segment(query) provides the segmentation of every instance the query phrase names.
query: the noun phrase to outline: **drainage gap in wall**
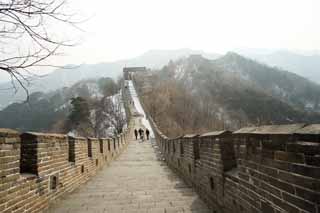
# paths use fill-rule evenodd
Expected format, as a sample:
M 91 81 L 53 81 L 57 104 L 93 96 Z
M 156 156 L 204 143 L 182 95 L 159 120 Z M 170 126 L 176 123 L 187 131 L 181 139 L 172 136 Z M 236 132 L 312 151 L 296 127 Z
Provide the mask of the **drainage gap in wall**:
M 84 173 L 84 165 L 81 165 L 81 173 Z
M 50 180 L 49 178 L 50 183 L 49 184 L 50 190 L 56 190 L 58 185 L 58 176 L 57 175 L 54 175 L 50 176 Z
M 99 162 L 98 163 L 98 159 L 96 159 L 96 166 L 98 166 Z

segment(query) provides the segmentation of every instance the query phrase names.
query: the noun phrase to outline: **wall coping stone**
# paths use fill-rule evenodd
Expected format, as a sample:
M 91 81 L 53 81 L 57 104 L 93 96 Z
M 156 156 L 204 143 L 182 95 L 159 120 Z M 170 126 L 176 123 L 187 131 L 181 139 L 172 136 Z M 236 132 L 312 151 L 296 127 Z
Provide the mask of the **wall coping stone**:
M 68 136 L 63 134 L 49 133 L 32 132 L 31 132 L 26 132 L 21 134 L 22 138 L 24 136 L 30 136 L 44 138 L 67 138 Z
M 194 138 L 199 136 L 199 134 L 187 134 L 182 137 L 184 138 Z
M 175 140 L 180 139 L 184 137 L 183 135 L 173 138 L 170 138 L 170 140 Z
M 99 140 L 110 140 L 112 138 L 99 138 Z
M 222 136 L 229 135 L 233 132 L 227 130 L 223 130 L 221 131 L 214 131 L 202 134 L 202 135 L 199 136 L 202 137 L 215 137 L 220 136 L 220 137 Z
M 82 140 L 86 140 L 86 138 L 85 137 L 75 136 L 69 136 L 67 137 L 71 139 Z
M 316 135 L 320 135 L 320 124 L 310 124 L 312 125 L 308 125 L 301 129 L 296 130 L 294 133 L 297 134 L 305 134 Z
M 247 134 L 251 133 L 257 129 L 257 127 L 245 127 L 243 128 L 242 128 L 238 130 L 233 132 L 233 134 Z
M 0 128 L 0 137 L 6 137 L 6 138 L 10 137 L 8 138 L 13 137 L 19 137 L 19 134 L 21 134 L 17 131 L 12 129 L 4 128 Z
M 98 140 L 98 138 L 91 137 L 87 137 L 88 140 Z
M 290 124 L 286 125 L 267 125 L 256 127 L 246 127 L 234 132 L 233 134 L 246 134 L 265 135 L 289 135 L 293 134 L 300 129 L 301 129 L 307 125 L 305 124 Z

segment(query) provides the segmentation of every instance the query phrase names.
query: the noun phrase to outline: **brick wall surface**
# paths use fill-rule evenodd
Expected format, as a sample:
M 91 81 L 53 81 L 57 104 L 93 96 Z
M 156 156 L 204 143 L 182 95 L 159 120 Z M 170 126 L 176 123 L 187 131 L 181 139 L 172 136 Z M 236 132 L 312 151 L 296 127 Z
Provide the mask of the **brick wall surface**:
M 181 176 L 186 182 L 194 187 L 205 202 L 216 212 L 261 212 L 272 213 L 285 212 L 302 213 L 309 212 L 320 213 L 320 125 L 299 125 L 266 126 L 242 129 L 233 133 L 204 134 L 203 136 L 193 135 L 188 135 L 174 139 L 170 139 L 163 135 L 154 122 L 150 118 L 156 137 L 156 141 L 167 164 Z
M 55 201 L 64 194 L 72 191 L 87 181 L 93 176 L 105 165 L 109 163 L 117 157 L 126 147 L 128 143 L 128 135 L 132 125 L 129 125 L 129 128 L 123 133 L 114 139 L 104 138 L 99 139 L 95 138 L 69 137 L 65 135 L 28 132 L 21 134 L 13 130 L 7 129 L 0 129 L 0 212 L 6 213 L 35 212 L 40 212 L 47 208 L 51 202 Z M 89 147 L 91 149 L 92 155 L 88 156 Z

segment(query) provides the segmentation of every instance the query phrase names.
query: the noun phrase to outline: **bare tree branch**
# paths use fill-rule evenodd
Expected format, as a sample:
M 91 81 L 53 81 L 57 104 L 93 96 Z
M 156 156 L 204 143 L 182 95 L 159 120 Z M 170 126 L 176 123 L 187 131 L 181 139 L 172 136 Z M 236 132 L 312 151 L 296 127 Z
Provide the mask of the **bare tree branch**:
M 69 41 L 56 38 L 54 34 L 49 31 L 49 24 L 63 23 L 68 25 L 75 26 L 80 22 L 73 20 L 74 14 L 67 14 L 67 4 L 66 0 L 0 0 L 0 42 L 3 46 L 0 51 L 0 72 L 6 72 L 10 75 L 13 88 L 16 92 L 18 89 L 18 85 L 22 87 L 28 96 L 28 91 L 27 87 L 30 83 L 31 77 L 35 77 L 30 70 L 33 67 L 43 67 L 41 66 L 58 67 L 54 65 L 43 64 L 50 57 L 58 55 L 58 50 L 62 47 L 70 47 L 76 45 Z

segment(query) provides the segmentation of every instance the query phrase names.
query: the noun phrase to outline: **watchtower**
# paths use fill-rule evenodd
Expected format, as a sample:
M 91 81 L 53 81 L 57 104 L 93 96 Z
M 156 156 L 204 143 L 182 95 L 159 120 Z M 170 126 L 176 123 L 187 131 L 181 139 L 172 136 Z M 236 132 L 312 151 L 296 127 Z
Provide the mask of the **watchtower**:
M 125 67 L 124 69 L 123 67 L 124 79 L 127 80 L 132 80 L 132 74 L 136 72 L 144 72 L 146 71 L 146 67 Z

